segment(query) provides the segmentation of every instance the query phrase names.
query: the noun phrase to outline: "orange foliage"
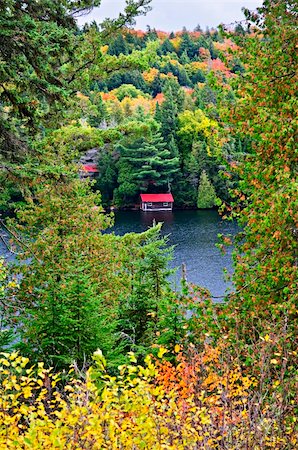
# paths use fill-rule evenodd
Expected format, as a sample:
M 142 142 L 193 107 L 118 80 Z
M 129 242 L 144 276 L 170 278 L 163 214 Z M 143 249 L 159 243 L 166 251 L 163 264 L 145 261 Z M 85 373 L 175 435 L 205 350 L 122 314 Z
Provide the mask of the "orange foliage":
M 169 37 L 169 35 L 170 33 L 164 31 L 158 30 L 156 30 L 157 35 L 159 39 L 164 40 Z
M 142 30 L 128 29 L 127 28 L 126 33 L 127 33 L 135 35 L 138 37 L 142 38 L 146 34 L 145 31 Z
M 95 365 L 85 375 L 85 381 L 70 380 L 63 393 L 57 386 L 59 379 L 39 363 L 37 368 L 33 367 L 28 359 L 16 354 L 2 354 L 0 361 L 0 450 L 21 449 L 68 450 L 105 449 L 138 450 L 142 449 L 159 450 L 163 448 L 171 450 L 198 449 L 206 450 L 219 449 L 239 450 L 243 448 L 259 450 L 274 448 L 280 450 L 296 448 L 295 422 L 286 424 L 284 418 L 272 416 L 272 404 L 262 409 L 260 416 L 256 415 L 254 391 L 259 382 L 244 374 L 236 363 L 225 361 L 224 346 L 213 347 L 207 344 L 200 353 L 192 346 L 188 356 L 178 353 L 176 366 L 162 357 L 168 350 L 160 348 L 155 365 L 150 357 L 146 357 L 144 366 L 138 365 L 135 355 L 131 354 L 131 365 L 119 367 L 120 375 L 112 377 L 106 373 L 106 362 L 100 350 L 94 354 Z M 278 398 L 274 407 L 281 408 Z M 179 352 L 181 347 L 177 344 L 174 349 Z M 279 389 L 277 382 L 273 389 Z
M 215 50 L 216 49 L 222 51 L 226 51 L 230 49 L 235 50 L 237 50 L 239 47 L 230 39 L 225 39 L 224 42 L 213 42 Z
M 136 98 L 130 98 L 126 97 L 121 101 L 121 105 L 125 113 L 127 107 L 132 111 L 130 112 L 135 113 L 138 107 L 142 107 L 145 113 L 149 114 L 150 113 L 154 113 L 155 108 L 155 104 L 154 100 L 145 98 L 146 97 L 139 96 Z
M 210 51 L 208 49 L 201 47 L 199 49 L 199 55 L 203 60 L 207 60 L 211 59 Z
M 153 99 L 155 103 L 162 104 L 164 100 L 164 94 L 162 93 L 158 93 L 154 99 Z
M 109 101 L 109 100 L 113 101 L 117 100 L 117 99 L 116 95 L 110 92 L 106 93 L 105 92 L 101 92 L 101 96 L 103 101 Z
M 194 89 L 188 87 L 182 86 L 182 88 L 185 92 L 187 94 L 192 94 L 194 91 Z
M 218 58 L 211 61 L 211 68 L 213 71 L 224 72 L 227 77 L 231 77 L 232 75 L 230 71 L 222 61 Z
M 157 75 L 158 77 L 159 71 L 159 70 L 155 68 L 151 68 L 147 71 L 144 71 L 142 75 L 145 81 L 149 83 L 152 83 L 154 80 Z

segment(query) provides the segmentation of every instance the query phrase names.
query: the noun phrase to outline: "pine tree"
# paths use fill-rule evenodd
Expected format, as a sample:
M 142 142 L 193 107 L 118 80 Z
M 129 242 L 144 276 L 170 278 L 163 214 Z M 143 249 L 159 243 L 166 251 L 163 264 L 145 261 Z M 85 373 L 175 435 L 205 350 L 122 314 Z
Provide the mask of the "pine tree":
M 68 366 L 74 359 L 81 367 L 98 347 L 107 346 L 107 333 L 111 345 L 113 341 L 113 324 L 106 321 L 106 312 L 109 304 L 111 316 L 114 296 L 110 297 L 108 285 L 113 280 L 113 265 L 109 242 L 101 233 L 111 222 L 110 218 L 103 214 L 98 193 L 92 193 L 88 184 L 79 180 L 75 180 L 67 185 L 58 182 L 40 189 L 36 196 L 36 204 L 30 204 L 19 211 L 15 228 L 20 231 L 20 236 L 26 235 L 30 240 L 21 258 L 26 259 L 26 264 L 18 264 L 14 270 L 21 273 L 20 286 L 15 295 L 10 297 L 10 307 L 18 311 L 17 318 L 11 317 L 15 332 L 18 336 L 16 345 L 23 353 L 43 361 L 59 370 Z
M 117 314 L 119 318 L 117 330 L 121 338 L 119 342 L 121 346 L 125 345 L 124 352 L 133 351 L 137 354 L 144 356 L 148 351 L 152 344 L 156 339 L 156 332 L 160 327 L 159 322 L 164 319 L 165 312 L 160 310 L 167 304 L 169 307 L 168 296 L 170 295 L 169 282 L 167 278 L 170 273 L 167 267 L 168 262 L 171 258 L 172 248 L 167 246 L 166 239 L 160 237 L 161 223 L 156 226 L 151 228 L 145 233 L 138 235 L 138 239 L 141 245 L 134 245 L 130 246 L 130 253 L 125 264 L 130 285 L 130 294 L 121 300 L 120 300 Z M 128 234 L 125 239 L 130 239 Z
M 128 193 L 130 197 L 138 194 L 140 190 L 144 192 L 149 190 L 153 191 L 159 189 L 165 190 L 179 169 L 179 160 L 172 145 L 170 149 L 162 138 L 159 132 L 148 141 L 144 139 L 140 139 L 127 145 L 118 145 L 117 149 L 120 153 L 120 159 L 118 164 L 119 174 L 118 180 L 119 184 L 118 192 L 123 196 Z M 129 186 L 130 192 L 126 191 Z
M 177 105 L 174 98 L 174 94 L 171 86 L 165 91 L 165 99 L 160 107 L 160 114 L 161 132 L 162 136 L 166 142 L 170 142 L 171 138 L 176 138 L 176 133 L 178 125 L 178 110 Z
M 158 102 L 156 102 L 156 104 L 154 118 L 157 122 L 161 122 L 161 110 L 160 106 Z
M 109 44 L 108 54 L 118 56 L 121 54 L 125 54 L 125 56 L 128 52 L 128 48 L 127 44 L 124 39 L 121 33 Z
M 198 190 L 197 205 L 198 209 L 209 209 L 216 205 L 216 195 L 215 190 L 212 184 L 209 180 L 207 175 L 205 171 L 203 171 L 200 178 Z
M 157 96 L 156 95 L 162 92 L 162 84 L 161 79 L 159 73 L 154 79 L 151 85 L 151 94 L 153 98 Z
M 160 51 L 162 55 L 166 55 L 167 53 L 171 53 L 175 52 L 175 49 L 173 45 L 168 38 L 166 39 L 165 39 L 161 46 Z

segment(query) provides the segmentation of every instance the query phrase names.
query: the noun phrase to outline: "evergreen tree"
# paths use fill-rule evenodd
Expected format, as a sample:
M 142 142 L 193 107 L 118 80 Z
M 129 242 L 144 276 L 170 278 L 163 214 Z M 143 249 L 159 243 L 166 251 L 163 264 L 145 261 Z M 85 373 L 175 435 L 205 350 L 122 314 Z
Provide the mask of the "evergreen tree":
M 147 29 L 145 37 L 146 41 L 153 40 L 158 40 L 158 36 L 155 28 L 152 28 L 148 25 L 147 24 Z
M 113 40 L 109 43 L 108 54 L 118 56 L 121 54 L 125 54 L 125 56 L 128 52 L 128 47 L 124 38 L 122 35 L 123 34 L 118 34 L 118 36 Z
M 117 313 L 118 317 L 118 324 L 117 329 L 120 338 L 119 342 L 121 346 L 125 345 L 124 352 L 133 351 L 139 356 L 145 356 L 151 348 L 153 342 L 156 341 L 156 333 L 160 328 L 160 322 L 165 320 L 164 313 L 165 304 L 169 306 L 168 296 L 170 296 L 170 291 L 169 282 L 167 278 L 170 273 L 167 267 L 168 262 L 171 258 L 172 248 L 167 246 L 166 239 L 160 237 L 160 233 L 161 223 L 145 232 L 143 239 L 141 234 L 138 238 L 143 240 L 140 246 L 132 245 L 126 262 L 124 261 L 130 282 L 130 294 L 121 300 L 121 294 Z M 169 311 L 166 311 L 166 315 L 169 315 Z M 125 238 L 130 239 L 129 235 Z
M 207 83 L 205 83 L 203 87 L 195 89 L 195 94 L 196 98 L 195 103 L 198 108 L 202 110 L 204 110 L 208 109 L 208 105 L 216 105 L 217 101 L 217 95 L 214 89 Z
M 104 206 L 108 205 L 112 200 L 113 196 L 113 192 L 117 184 L 117 172 L 115 164 L 116 163 L 115 158 L 110 148 L 106 147 L 99 152 L 98 166 L 99 172 L 99 176 L 96 181 L 96 187 L 101 193 L 102 198 L 102 202 Z
M 174 94 L 171 85 L 164 91 L 165 99 L 160 107 L 160 113 L 161 133 L 163 137 L 166 142 L 170 142 L 171 138 L 176 138 L 176 132 L 178 125 L 178 109 Z
M 146 192 L 147 191 L 166 190 L 170 182 L 172 181 L 175 174 L 179 169 L 179 160 L 177 156 L 172 155 L 166 144 L 159 133 L 149 140 L 141 139 L 127 145 L 118 145 L 117 149 L 120 153 L 120 159 L 118 163 L 119 175 L 118 179 L 119 187 L 117 190 L 117 197 L 122 196 L 123 200 L 129 198 L 133 201 L 133 197 L 137 195 L 140 191 Z
M 201 32 L 202 34 L 203 31 L 200 25 L 201 24 L 197 24 L 195 28 L 194 27 L 194 32 Z
M 203 71 L 199 69 L 200 70 L 195 71 L 194 73 L 190 74 L 190 78 L 193 84 L 202 83 L 204 83 L 206 79 L 205 75 Z
M 154 118 L 159 124 L 161 121 L 161 110 L 160 106 L 158 102 L 156 102 L 155 113 Z
M 126 70 L 122 75 L 122 83 L 125 84 L 131 84 L 141 91 L 146 92 L 148 90 L 145 82 L 139 70 Z
M 189 64 L 190 60 L 190 58 L 188 56 L 186 49 L 185 49 L 179 58 L 179 60 L 182 65 Z
M 112 325 L 106 319 L 107 306 L 113 304 L 106 289 L 113 276 L 111 270 L 114 264 L 109 256 L 110 252 L 108 242 L 101 233 L 111 222 L 109 217 L 102 214 L 99 195 L 91 192 L 89 185 L 77 179 L 67 185 L 58 182 L 39 190 L 36 194 L 36 204 L 30 204 L 18 212 L 18 222 L 14 225 L 22 235 L 30 239 L 21 258 L 27 259 L 26 264 L 20 264 L 14 269 L 21 274 L 20 287 L 10 301 L 10 308 L 18 311 L 17 319 L 11 317 L 13 327 L 18 336 L 16 345 L 25 354 L 30 354 L 33 358 L 45 360 L 48 366 L 53 366 L 58 370 L 68 366 L 74 359 L 81 367 L 98 347 L 106 346 L 108 334 L 110 346 L 113 341 Z M 105 272 L 108 267 L 109 275 Z
M 198 190 L 197 205 L 198 209 L 209 209 L 216 205 L 216 195 L 215 190 L 212 184 L 209 180 L 207 175 L 205 171 L 203 171 L 200 178 Z
M 181 86 L 186 86 L 190 87 L 192 84 L 192 83 L 185 69 L 183 68 L 179 70 L 178 75 L 178 81 Z
M 156 95 L 162 92 L 162 83 L 159 73 L 154 79 L 151 85 L 151 94 L 153 98 L 157 96 Z
M 165 55 L 169 53 L 174 53 L 175 51 L 175 49 L 173 45 L 167 37 L 162 44 L 160 48 L 160 51 L 162 55 Z
M 182 34 L 181 38 L 181 42 L 179 48 L 178 54 L 181 58 L 181 55 L 185 52 L 188 57 L 192 60 L 196 56 L 198 52 L 198 48 L 196 44 L 191 38 L 188 32 L 187 31 Z

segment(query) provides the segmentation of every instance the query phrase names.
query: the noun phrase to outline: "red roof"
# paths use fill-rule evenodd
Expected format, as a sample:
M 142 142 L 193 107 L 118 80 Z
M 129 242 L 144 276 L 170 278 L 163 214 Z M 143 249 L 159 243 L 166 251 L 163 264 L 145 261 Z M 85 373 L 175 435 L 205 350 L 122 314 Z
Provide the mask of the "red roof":
M 91 164 L 87 165 L 83 165 L 83 169 L 87 172 L 94 172 L 92 173 L 98 172 L 98 169 L 96 165 L 94 164 Z
M 164 194 L 141 194 L 141 200 L 144 202 L 175 202 L 171 193 L 166 193 Z

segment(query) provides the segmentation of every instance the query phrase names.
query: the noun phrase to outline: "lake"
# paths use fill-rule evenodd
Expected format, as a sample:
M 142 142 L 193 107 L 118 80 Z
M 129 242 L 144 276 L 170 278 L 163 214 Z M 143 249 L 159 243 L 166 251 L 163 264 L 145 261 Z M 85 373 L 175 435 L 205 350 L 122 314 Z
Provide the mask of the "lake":
M 216 211 L 210 210 L 189 211 L 182 211 L 164 212 L 121 211 L 115 213 L 115 225 L 112 229 L 118 236 L 130 232 L 142 232 L 152 225 L 154 218 L 158 222 L 163 222 L 162 235 L 168 235 L 169 245 L 175 245 L 173 262 L 171 261 L 170 266 L 177 269 L 176 273 L 172 276 L 171 281 L 173 288 L 179 290 L 180 284 L 182 263 L 186 263 L 187 275 L 187 280 L 208 289 L 214 297 L 223 296 L 230 285 L 224 280 L 223 269 L 226 268 L 230 274 L 232 270 L 231 249 L 223 256 L 216 246 L 218 233 L 235 235 L 238 230 L 236 223 L 228 221 L 223 221 Z M 0 240 L 0 255 L 11 261 L 15 256 L 11 254 Z
M 142 232 L 152 225 L 154 219 L 158 222 L 163 222 L 162 235 L 168 235 L 169 241 L 169 245 L 175 245 L 173 262 L 170 264 L 172 268 L 179 268 L 172 279 L 172 284 L 174 288 L 179 289 L 182 263 L 186 263 L 187 275 L 187 280 L 209 289 L 213 297 L 223 296 L 230 285 L 224 279 L 223 269 L 226 268 L 230 274 L 232 270 L 231 248 L 224 256 L 216 246 L 218 239 L 218 234 L 230 234 L 235 235 L 238 230 L 236 223 L 229 221 L 223 221 L 217 212 L 213 210 L 188 210 L 184 211 L 163 212 L 121 211 L 115 213 L 115 225 L 112 230 L 118 235 L 122 235 L 129 232 Z

